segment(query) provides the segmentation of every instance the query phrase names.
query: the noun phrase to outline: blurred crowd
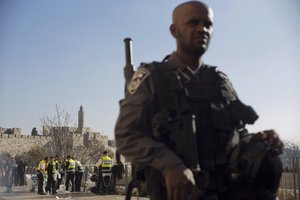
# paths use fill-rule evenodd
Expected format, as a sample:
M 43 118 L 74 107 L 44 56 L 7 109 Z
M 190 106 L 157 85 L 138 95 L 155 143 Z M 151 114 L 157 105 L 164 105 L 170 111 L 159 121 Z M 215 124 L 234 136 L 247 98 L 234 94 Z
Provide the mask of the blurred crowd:
M 21 158 L 14 158 L 13 156 L 9 155 L 5 155 L 3 159 L 0 160 L 0 185 L 3 186 L 7 186 L 7 190 L 10 191 L 13 185 L 18 186 L 23 186 L 25 183 L 25 172 L 27 167 L 27 163 Z

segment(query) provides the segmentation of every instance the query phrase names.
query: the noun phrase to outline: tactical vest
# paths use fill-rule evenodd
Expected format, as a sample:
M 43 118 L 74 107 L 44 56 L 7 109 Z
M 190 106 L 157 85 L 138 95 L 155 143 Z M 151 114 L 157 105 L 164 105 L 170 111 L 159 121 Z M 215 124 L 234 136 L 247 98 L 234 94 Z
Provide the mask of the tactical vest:
M 176 131 L 181 127 L 172 125 L 172 119 L 182 119 L 186 116 L 195 116 L 196 139 L 195 137 L 198 158 L 201 168 L 212 174 L 216 173 L 218 166 L 224 166 L 228 161 L 228 155 L 233 146 L 239 142 L 240 130 L 247 124 L 253 124 L 258 117 L 252 108 L 242 103 L 238 98 L 228 79 L 224 74 L 217 72 L 216 67 L 206 65 L 202 66 L 196 78 L 191 75 L 186 71 L 181 71 L 168 62 L 154 63 L 150 65 L 152 75 L 154 84 L 155 97 L 157 102 L 158 112 L 154 117 L 153 123 L 154 137 L 164 143 L 178 154 L 176 146 L 185 139 L 184 131 Z M 178 153 L 188 167 L 194 164 L 193 159 L 191 160 Z M 170 123 L 161 122 L 167 119 Z M 182 120 L 178 120 L 174 123 L 181 123 Z M 175 135 L 173 134 L 181 134 L 181 136 Z

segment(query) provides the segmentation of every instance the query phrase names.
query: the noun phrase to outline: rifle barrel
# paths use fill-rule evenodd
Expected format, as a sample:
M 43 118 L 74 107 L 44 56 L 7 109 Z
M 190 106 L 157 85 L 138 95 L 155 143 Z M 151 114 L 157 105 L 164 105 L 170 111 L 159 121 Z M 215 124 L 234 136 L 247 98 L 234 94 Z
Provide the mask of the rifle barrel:
M 134 72 L 132 60 L 132 39 L 130 38 L 126 38 L 124 39 L 125 47 L 125 57 L 126 61 L 125 59 L 126 64 L 124 70 L 124 74 L 126 82 L 128 82 L 131 78 Z

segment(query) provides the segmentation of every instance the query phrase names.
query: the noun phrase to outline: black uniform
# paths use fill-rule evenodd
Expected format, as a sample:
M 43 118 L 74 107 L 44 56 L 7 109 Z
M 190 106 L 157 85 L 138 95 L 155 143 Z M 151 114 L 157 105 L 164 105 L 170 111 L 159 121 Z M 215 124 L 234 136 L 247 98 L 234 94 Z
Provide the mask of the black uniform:
M 56 164 L 52 161 L 48 163 L 47 168 L 47 184 L 45 188 L 46 192 L 49 192 L 51 194 L 56 194 L 56 186 L 54 178 L 55 165 Z
M 17 164 L 17 177 L 18 177 L 16 182 L 17 182 L 18 185 L 23 186 L 25 182 L 25 175 L 26 165 L 27 165 L 22 159 L 18 161 Z
M 82 175 L 83 177 L 83 172 L 82 167 L 80 162 L 75 160 L 76 164 L 75 171 L 75 191 L 80 192 L 81 185 Z
M 188 165 L 183 158 L 178 155 L 175 148 L 177 142 L 171 141 L 172 130 L 166 131 L 169 126 L 160 124 L 160 119 L 164 117 L 167 121 L 177 116 L 178 112 L 181 112 L 181 116 L 187 113 L 195 116 L 196 136 L 199 162 L 202 170 L 208 173 L 209 178 L 206 182 L 205 191 L 208 195 L 216 195 L 221 199 L 240 199 L 231 191 L 235 190 L 254 189 L 247 192 L 247 198 L 258 199 L 272 199 L 278 187 L 281 171 L 281 164 L 279 158 L 267 155 L 267 161 L 259 162 L 273 170 L 266 181 L 256 180 L 256 183 L 263 184 L 258 188 L 252 188 L 253 183 L 242 184 L 243 188 L 239 188 L 241 182 L 232 181 L 230 175 L 231 169 L 236 167 L 236 160 L 252 148 L 252 143 L 240 142 L 243 137 L 248 134 L 245 128 L 245 124 L 252 124 L 258 117 L 252 108 L 244 104 L 240 101 L 229 80 L 224 73 L 217 71 L 215 67 L 204 64 L 197 70 L 193 71 L 182 63 L 174 52 L 164 63 L 154 63 L 147 65 L 143 65 L 137 70 L 128 84 L 125 98 L 121 101 L 119 117 L 115 129 L 115 135 L 118 150 L 130 161 L 142 168 L 147 167 L 146 174 L 147 181 L 150 185 L 150 195 L 156 193 L 161 197 L 152 195 L 150 199 L 166 199 L 163 175 L 170 169 L 180 164 Z M 229 163 L 231 153 L 238 144 L 241 144 L 236 152 Z M 252 190 L 260 191 L 261 196 L 251 197 Z M 257 169 L 251 174 L 263 173 Z M 245 160 L 249 158 L 245 155 Z

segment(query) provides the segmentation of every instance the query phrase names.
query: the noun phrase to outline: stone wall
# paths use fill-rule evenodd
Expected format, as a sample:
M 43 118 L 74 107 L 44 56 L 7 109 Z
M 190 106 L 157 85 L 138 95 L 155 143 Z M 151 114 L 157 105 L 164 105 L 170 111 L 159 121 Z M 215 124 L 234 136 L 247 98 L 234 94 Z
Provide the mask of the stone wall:
M 32 148 L 38 146 L 43 147 L 46 143 L 50 141 L 51 137 L 50 136 L 40 135 L 36 136 L 28 135 L 23 135 L 19 133 L 21 132 L 17 132 L 17 134 L 11 134 L 3 133 L 4 132 L 0 133 L 0 154 L 5 152 L 9 152 L 13 156 L 21 154 L 28 151 Z M 102 141 L 104 145 L 108 147 L 108 137 L 99 133 L 93 132 L 89 133 L 81 134 L 73 134 L 73 145 L 75 146 L 80 145 L 84 145 L 84 140 L 87 140 L 94 139 Z M 110 147 L 110 149 L 115 149 L 112 147 Z
M 0 134 L 5 133 L 6 134 L 21 135 L 21 128 L 6 128 L 0 127 Z
M 1 133 L 0 136 L 0 153 L 4 152 L 8 152 L 13 155 L 21 154 L 21 153 L 29 151 L 32 148 L 36 146 L 43 146 L 49 141 L 50 137 L 46 136 L 37 136 L 25 135 L 21 135 L 9 134 Z

